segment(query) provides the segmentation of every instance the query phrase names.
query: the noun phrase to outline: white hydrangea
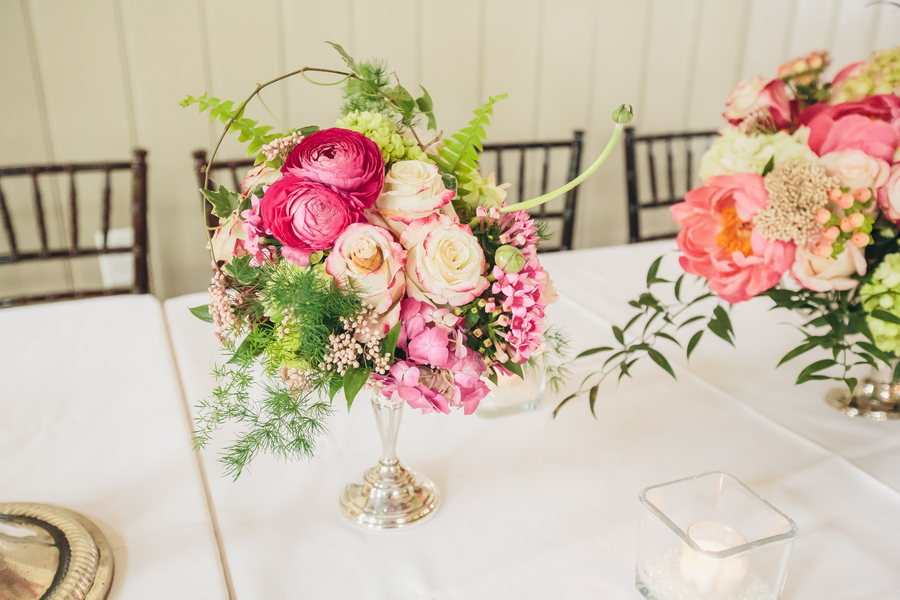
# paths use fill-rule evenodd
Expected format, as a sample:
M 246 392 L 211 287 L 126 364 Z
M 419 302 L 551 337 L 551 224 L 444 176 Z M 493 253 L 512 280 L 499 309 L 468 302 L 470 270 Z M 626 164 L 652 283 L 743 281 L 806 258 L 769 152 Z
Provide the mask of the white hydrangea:
M 790 161 L 797 162 L 815 162 L 818 158 L 808 145 L 809 129 L 801 126 L 793 135 L 783 132 L 761 135 L 748 135 L 733 127 L 728 127 L 701 159 L 700 176 L 703 181 L 712 176 L 740 173 L 752 173 L 761 174 L 769 160 L 774 156 L 776 162 Z

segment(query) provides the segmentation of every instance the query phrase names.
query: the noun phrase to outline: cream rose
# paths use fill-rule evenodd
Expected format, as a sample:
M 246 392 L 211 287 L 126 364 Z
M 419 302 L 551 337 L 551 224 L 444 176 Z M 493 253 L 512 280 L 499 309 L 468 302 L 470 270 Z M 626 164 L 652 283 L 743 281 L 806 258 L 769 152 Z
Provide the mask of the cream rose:
M 454 214 L 450 203 L 456 191 L 446 190 L 437 166 L 416 160 L 396 162 L 386 176 L 383 190 L 375 203 L 375 212 L 384 219 L 389 229 L 399 236 L 412 221 L 425 218 L 440 211 L 446 214 Z
M 389 232 L 379 227 L 363 223 L 349 225 L 336 240 L 334 247 L 326 261 L 325 268 L 327 273 L 335 278 L 339 285 L 346 285 L 351 279 L 360 291 L 363 304 L 371 307 L 378 318 L 375 327 L 384 335 L 399 321 L 400 303 L 406 290 L 406 278 L 404 268 L 407 259 L 406 253 Z
M 892 165 L 889 176 L 885 185 L 878 190 L 878 201 L 883 210 L 885 215 L 894 222 L 900 222 L 900 163 Z
M 757 110 L 766 105 L 764 99 L 760 98 L 760 95 L 770 81 L 760 77 L 741 81 L 735 89 L 731 92 L 724 115 L 728 120 L 741 120 L 750 115 L 753 111 Z
M 890 174 L 890 166 L 883 160 L 872 157 L 857 149 L 849 149 L 826 154 L 820 158 L 819 164 L 840 181 L 841 185 L 847 187 L 852 191 L 861 188 L 872 188 L 877 189 L 886 183 Z
M 268 167 L 264 163 L 248 170 L 241 185 L 242 194 L 247 194 L 260 184 L 265 185 L 271 185 L 282 176 L 281 170 Z
M 791 272 L 795 280 L 805 288 L 821 292 L 836 290 L 848 290 L 857 286 L 859 281 L 851 277 L 854 273 L 861 276 L 866 273 L 866 261 L 862 250 L 851 243 L 846 243 L 844 251 L 835 258 L 827 257 L 819 257 L 815 253 L 813 244 L 798 246 Z
M 407 250 L 406 274 L 408 296 L 435 306 L 463 306 L 478 297 L 490 284 L 483 275 L 486 265 L 483 250 L 467 225 L 460 224 L 456 218 L 445 215 L 434 214 L 426 218 L 413 220 L 404 231 L 399 241 Z
M 235 210 L 227 220 L 220 219 L 220 225 L 215 231 L 212 237 L 211 244 L 213 254 L 216 261 L 227 264 L 230 263 L 233 257 L 241 257 L 248 253 L 243 245 L 247 239 L 247 235 L 242 226 L 242 221 Z

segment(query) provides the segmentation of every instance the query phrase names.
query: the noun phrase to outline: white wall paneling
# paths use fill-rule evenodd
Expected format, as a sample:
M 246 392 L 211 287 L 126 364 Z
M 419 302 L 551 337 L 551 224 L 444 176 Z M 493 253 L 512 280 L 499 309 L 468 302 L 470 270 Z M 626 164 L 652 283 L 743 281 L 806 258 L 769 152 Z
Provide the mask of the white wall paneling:
M 193 149 L 211 146 L 222 129 L 176 103 L 187 94 L 208 93 L 238 102 L 259 83 L 302 66 L 343 67 L 343 61 L 324 41 L 338 42 L 359 58 L 384 58 L 410 90 L 424 84 L 434 98 L 439 127 L 448 136 L 464 125 L 488 96 L 507 92 L 510 98 L 497 105 L 490 140 L 567 139 L 575 128 L 586 130 L 585 166 L 601 151 L 614 127 L 608 115 L 622 101 L 634 105 L 638 131 L 651 132 L 717 127 L 729 89 L 742 77 L 771 74 L 790 57 L 820 48 L 831 48 L 838 65 L 865 58 L 872 50 L 900 44 L 900 8 L 885 4 L 868 7 L 867 0 L 511 0 L 166 0 L 81 0 L 7 0 L 0 3 L 0 107 L 0 164 L 122 159 L 137 145 L 148 149 L 151 265 L 153 292 L 165 297 L 205 288 L 209 267 L 191 158 Z M 624 163 L 620 149 L 581 189 L 575 235 L 576 248 L 625 242 L 626 238 Z M 262 92 L 271 115 L 258 100 L 249 105 L 248 115 L 265 123 L 289 128 L 315 124 L 329 127 L 339 111 L 340 87 L 316 87 L 297 77 Z M 69 286 L 84 286 L 98 278 L 96 264 L 62 268 L 59 264 L 39 273 L 32 267 L 0 271 L 0 287 L 33 290 L 57 278 Z M 64 232 L 68 182 L 48 180 L 43 185 L 52 236 Z M 14 207 L 14 218 L 25 221 L 33 211 L 28 183 L 1 182 Z M 81 235 L 91 238 L 100 221 L 86 207 Z M 243 149 L 231 135 L 220 152 L 222 158 L 243 156 Z M 87 177 L 80 184 L 84 199 L 99 194 L 100 179 Z M 517 156 L 510 156 L 503 174 L 515 184 Z M 117 202 L 127 202 L 127 185 L 113 185 Z M 114 226 L 127 225 L 127 212 L 114 208 Z M 564 177 L 565 160 L 554 163 L 553 178 Z M 526 180 L 526 195 L 537 191 L 539 177 Z

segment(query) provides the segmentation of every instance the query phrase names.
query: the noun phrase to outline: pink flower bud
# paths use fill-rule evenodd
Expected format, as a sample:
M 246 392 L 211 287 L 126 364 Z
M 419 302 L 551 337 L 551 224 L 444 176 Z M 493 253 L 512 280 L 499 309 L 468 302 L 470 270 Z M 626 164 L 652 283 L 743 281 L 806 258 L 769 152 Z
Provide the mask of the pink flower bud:
M 836 202 L 838 201 L 842 193 L 842 191 L 838 188 L 834 188 L 836 189 L 833 189 L 828 192 L 828 196 L 829 200 Z
M 823 66 L 823 61 L 821 56 L 814 54 L 808 58 L 808 63 L 809 67 L 813 69 L 817 69 Z
M 828 243 L 820 243 L 816 246 L 815 251 L 816 255 L 823 258 L 830 256 L 832 253 L 832 245 Z
M 783 64 L 785 65 L 780 66 L 778 70 L 778 77 L 783 78 L 788 76 L 792 74 L 792 70 L 791 65 L 787 64 Z
M 837 226 L 833 226 L 824 231 L 823 235 L 825 240 L 832 242 L 836 240 L 840 236 L 840 231 Z
M 817 210 L 815 217 L 816 221 L 821 224 L 825 224 L 829 220 L 831 216 L 831 212 L 824 208 Z
M 856 246 L 860 248 L 865 247 L 869 242 L 869 237 L 866 233 L 858 232 L 852 236 L 850 241 Z
M 847 233 L 853 230 L 854 228 L 849 218 L 844 217 L 840 223 L 840 228 L 843 232 Z
M 857 201 L 864 202 L 868 201 L 872 195 L 870 188 L 860 188 L 853 191 L 853 196 Z
M 793 63 L 792 68 L 795 73 L 801 73 L 805 72 L 810 68 L 806 61 L 802 59 L 798 59 Z
M 853 229 L 857 229 L 861 227 L 865 221 L 865 216 L 861 213 L 856 213 L 849 216 L 848 218 L 853 228 Z
M 848 193 L 842 193 L 837 202 L 840 207 L 845 210 L 851 208 L 854 202 L 854 199 L 852 195 Z

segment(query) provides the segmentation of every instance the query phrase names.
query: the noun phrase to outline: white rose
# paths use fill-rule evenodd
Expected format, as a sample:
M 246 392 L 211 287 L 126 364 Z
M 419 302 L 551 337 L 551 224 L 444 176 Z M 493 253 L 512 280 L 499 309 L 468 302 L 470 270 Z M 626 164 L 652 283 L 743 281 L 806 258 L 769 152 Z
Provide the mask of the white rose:
M 878 188 L 885 184 L 890 174 L 890 166 L 881 159 L 871 157 L 860 150 L 854 149 L 849 149 L 826 154 L 820 158 L 819 164 L 840 181 L 841 185 L 849 188 L 851 192 L 860 188 Z
M 782 131 L 774 134 L 758 135 L 746 135 L 734 127 L 727 127 L 701 159 L 700 178 L 704 181 L 713 176 L 741 173 L 752 173 L 761 174 L 769 160 L 774 156 L 775 162 L 813 162 L 819 159 L 809 147 L 807 142 L 810 131 L 808 127 L 800 127 L 793 135 Z
M 451 202 L 455 195 L 455 191 L 446 190 L 437 166 L 415 160 L 396 162 L 386 176 L 383 191 L 374 204 L 374 212 L 384 219 L 385 223 L 393 233 L 400 235 L 413 220 L 425 218 L 438 212 L 453 214 Z
M 886 216 L 895 222 L 900 221 L 900 163 L 893 165 L 885 185 L 878 190 L 878 202 L 884 211 Z
M 860 276 L 866 274 L 866 261 L 862 250 L 851 243 L 846 243 L 843 251 L 837 258 L 825 257 L 820 257 L 815 254 L 814 244 L 809 244 L 798 246 L 791 272 L 794 279 L 804 287 L 816 291 L 822 292 L 834 290 L 847 290 L 856 287 L 859 282 L 851 277 L 854 273 Z
M 756 110 L 766 105 L 760 98 L 760 94 L 769 82 L 761 76 L 754 79 L 745 80 L 740 82 L 737 88 L 732 91 L 729 99 L 726 105 L 725 118 L 729 120 L 742 120 Z

